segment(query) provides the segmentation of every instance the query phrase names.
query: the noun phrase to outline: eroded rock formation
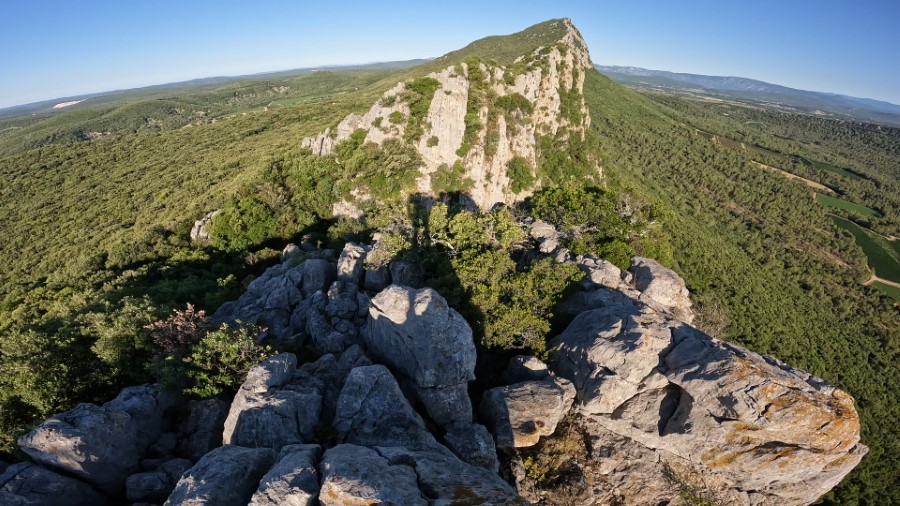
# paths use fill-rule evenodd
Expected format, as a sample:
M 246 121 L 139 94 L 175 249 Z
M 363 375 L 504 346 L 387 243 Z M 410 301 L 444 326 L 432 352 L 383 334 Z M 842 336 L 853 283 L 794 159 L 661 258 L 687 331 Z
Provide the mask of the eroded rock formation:
M 464 168 L 464 176 L 473 181 L 467 195 L 475 205 L 487 209 L 499 202 L 508 204 L 531 195 L 529 188 L 514 192 L 506 169 L 513 158 L 522 158 L 533 168 L 537 166 L 539 136 L 553 137 L 564 130 L 564 136 L 584 136 L 591 122 L 583 96 L 584 75 L 592 66 L 586 44 L 569 19 L 554 21 L 565 25 L 565 34 L 557 43 L 536 49 L 532 54 L 522 56 L 511 66 L 500 66 L 484 62 L 456 64 L 427 75 L 440 83 L 423 120 L 424 134 L 413 144 L 424 162 L 415 191 L 432 194 L 432 175 L 442 167 L 451 167 L 460 161 Z M 300 144 L 320 156 L 332 153 L 336 145 L 350 137 L 358 129 L 366 130 L 365 141 L 381 145 L 386 139 L 403 139 L 406 122 L 391 122 L 391 114 L 410 115 L 409 106 L 402 100 L 405 82 L 388 90 L 365 114 L 350 114 L 334 128 L 303 140 Z M 518 109 L 499 114 L 484 103 L 477 111 L 477 123 L 484 126 L 475 138 L 464 141 L 467 124 L 466 116 L 474 89 L 484 89 L 499 97 L 520 97 L 528 102 L 528 110 Z M 335 205 L 334 214 L 356 215 L 352 202 L 342 201 Z M 468 142 L 468 149 L 460 150 L 464 142 Z
M 131 387 L 103 406 L 85 404 L 51 418 L 20 439 L 20 447 L 37 462 L 9 465 L 0 476 L 0 499 L 6 504 L 94 504 L 130 502 L 177 504 L 367 504 L 377 501 L 407 504 L 524 504 L 555 499 L 518 495 L 515 478 L 528 479 L 515 470 L 521 451 L 539 451 L 563 423 L 585 435 L 577 470 L 584 478 L 576 503 L 654 505 L 674 500 L 687 485 L 726 504 L 758 505 L 809 504 L 838 483 L 867 452 L 859 442 L 859 421 L 851 397 L 817 378 L 775 360 L 707 336 L 688 323 L 693 317 L 688 291 L 678 275 L 649 259 L 635 257 L 628 272 L 592 255 L 576 256 L 554 244 L 555 231 L 542 225 L 528 258 L 552 257 L 561 262 L 576 262 L 585 274 L 577 291 L 559 306 L 559 313 L 573 317 L 567 328 L 550 342 L 555 349 L 549 364 L 530 356 L 513 357 L 495 385 L 470 400 L 469 385 L 474 378 L 476 350 L 470 325 L 434 290 L 393 284 L 367 291 L 416 271 L 413 263 L 379 272 L 378 283 L 367 285 L 362 261 L 369 247 L 350 243 L 338 259 L 306 251 L 313 257 L 298 264 L 293 254 L 258 278 L 238 301 L 225 305 L 215 317 L 225 324 L 243 320 L 276 325 L 259 334 L 261 338 L 317 346 L 323 355 L 300 366 L 292 353 L 277 354 L 250 370 L 234 398 L 187 402 L 154 386 Z

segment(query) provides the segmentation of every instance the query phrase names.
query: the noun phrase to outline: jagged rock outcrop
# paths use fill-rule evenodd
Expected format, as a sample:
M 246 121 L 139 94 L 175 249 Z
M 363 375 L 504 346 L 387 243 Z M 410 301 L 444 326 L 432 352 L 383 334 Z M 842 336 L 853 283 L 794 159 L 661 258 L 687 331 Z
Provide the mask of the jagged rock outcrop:
M 275 340 L 287 341 L 292 340 L 299 345 L 303 344 L 303 325 L 306 321 L 312 298 L 319 292 L 327 290 L 337 275 L 336 265 L 324 259 L 310 259 L 296 266 L 289 258 L 280 264 L 268 269 L 258 278 L 252 281 L 243 295 L 236 301 L 223 304 L 213 316 L 213 321 L 224 323 L 238 322 L 257 325 L 265 329 L 265 336 Z
M 224 309 L 219 316 L 254 315 L 271 322 L 274 309 L 290 315 L 282 335 L 299 335 L 293 343 L 313 343 L 323 355 L 300 366 L 292 353 L 279 354 L 252 368 L 233 399 L 219 398 L 184 403 L 151 385 L 127 388 L 104 406 L 85 404 L 48 420 L 20 439 L 20 446 L 39 463 L 10 465 L 0 476 L 0 502 L 25 505 L 59 496 L 58 504 L 102 504 L 105 500 L 178 504 L 369 504 L 375 501 L 404 504 L 529 504 L 499 474 L 498 448 L 514 477 L 527 480 L 519 451 L 538 452 L 549 440 L 575 428 L 585 445 L 577 464 L 579 503 L 653 505 L 675 501 L 686 487 L 726 504 L 751 505 L 809 504 L 834 486 L 857 464 L 867 450 L 859 442 L 859 421 L 851 397 L 809 374 L 710 337 L 690 326 L 690 299 L 683 279 L 649 259 L 635 258 L 628 272 L 592 255 L 576 256 L 557 246 L 540 248 L 555 232 L 550 226 L 540 233 L 524 260 L 551 257 L 578 265 L 584 273 L 579 289 L 558 307 L 559 314 L 573 317 L 568 327 L 551 341 L 553 361 L 549 365 L 532 356 L 516 356 L 482 395 L 479 420 L 474 420 L 467 388 L 474 375 L 476 354 L 471 328 L 434 289 L 392 285 L 366 295 L 365 245 L 348 245 L 337 264 L 323 258 L 289 257 L 262 275 L 239 300 Z M 404 264 L 393 280 L 416 270 L 415 264 Z M 167 412 L 181 413 L 177 425 Z M 260 339 L 276 338 L 268 331 Z
M 74 409 L 52 417 L 21 437 L 18 442 L 21 449 L 38 463 L 85 480 L 110 495 L 119 495 L 124 491 L 125 481 L 128 476 L 139 470 L 140 461 L 148 448 L 165 430 L 165 412 L 177 401 L 172 395 L 165 392 L 156 384 L 126 388 L 113 400 L 101 406 L 90 404 L 80 404 Z
M 554 369 L 562 376 L 572 380 L 577 390 L 578 405 L 589 427 L 601 428 L 653 451 L 656 459 L 691 463 L 690 472 L 728 485 L 732 502 L 748 504 L 809 504 L 836 485 L 860 460 L 867 450 L 859 442 L 859 420 L 849 396 L 816 378 L 773 360 L 714 339 L 667 314 L 635 300 L 631 306 L 622 303 L 591 309 L 579 314 L 552 344 L 558 348 Z M 650 504 L 649 497 L 635 503 Z
M 430 288 L 417 290 L 393 284 L 373 298 L 365 334 L 365 343 L 369 351 L 381 361 L 401 372 L 411 380 L 418 399 L 424 404 L 430 417 L 440 425 L 471 421 L 472 416 L 467 387 L 469 381 L 474 380 L 476 352 L 471 329 L 459 313 L 449 307 L 445 299 Z
M 461 62 L 427 75 L 440 84 L 422 121 L 424 132 L 413 144 L 424 162 L 415 191 L 432 194 L 432 177 L 437 172 L 462 163 L 464 174 L 472 183 L 466 193 L 475 206 L 487 209 L 498 203 L 511 203 L 531 195 L 529 188 L 513 191 L 507 164 L 515 158 L 523 159 L 534 171 L 539 155 L 538 136 L 567 138 L 573 136 L 583 137 L 591 122 L 583 95 L 584 74 L 592 68 L 586 44 L 569 19 L 552 21 L 548 29 L 560 29 L 561 38 L 519 58 L 513 65 L 504 66 L 486 62 Z M 301 145 L 319 156 L 331 154 L 336 145 L 347 139 L 358 129 L 366 130 L 365 142 L 381 144 L 388 139 L 403 139 L 407 122 L 394 123 L 390 120 L 392 114 L 410 115 L 410 108 L 403 100 L 406 83 L 400 83 L 387 91 L 365 114 L 350 114 L 334 128 L 302 140 Z M 466 118 L 473 101 L 472 94 L 487 93 L 497 97 L 511 97 L 527 101 L 529 107 L 513 107 L 502 111 L 488 103 L 480 104 L 474 117 Z M 358 208 L 345 199 L 334 206 L 334 214 L 358 214 Z M 481 126 L 475 136 L 466 137 L 467 122 Z
M 24 462 L 8 466 L 0 475 L 0 504 L 9 506 L 22 505 L 44 505 L 73 506 L 93 505 L 102 506 L 109 503 L 107 497 L 82 481 L 57 473 L 30 462 Z
M 352 504 L 355 500 L 365 504 L 378 500 L 383 502 L 396 501 L 400 504 L 450 504 L 461 502 L 469 504 L 527 504 L 514 489 L 489 470 L 463 462 L 436 440 L 403 396 L 396 381 L 386 367 L 377 365 L 357 368 L 350 373 L 339 401 L 335 424 L 342 444 L 326 452 L 321 468 L 323 481 L 320 499 L 324 504 Z
M 347 378 L 339 398 L 333 426 L 337 431 L 339 441 L 360 446 L 402 446 L 410 448 L 430 448 L 437 444 L 435 438 L 426 428 L 422 419 L 412 408 L 404 397 L 396 380 L 387 368 L 381 365 L 354 368 Z

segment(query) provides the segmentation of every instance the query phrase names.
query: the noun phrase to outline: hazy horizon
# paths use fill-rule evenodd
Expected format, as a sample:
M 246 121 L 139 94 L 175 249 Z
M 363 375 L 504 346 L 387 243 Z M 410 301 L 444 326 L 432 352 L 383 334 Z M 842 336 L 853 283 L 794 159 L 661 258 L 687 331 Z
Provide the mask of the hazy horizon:
M 456 3 L 451 10 L 408 2 L 355 6 L 317 5 L 315 12 L 304 5 L 276 1 L 263 6 L 224 2 L 129 4 L 99 1 L 77 6 L 51 1 L 37 1 L 22 5 L 1 5 L 0 16 L 13 22 L 0 35 L 3 46 L 14 49 L 0 54 L 0 67 L 8 78 L 0 81 L 0 109 L 69 97 L 221 76 L 237 76 L 297 69 L 433 58 L 459 48 L 479 38 L 516 32 L 547 19 L 569 17 L 584 35 L 595 63 L 695 74 L 744 77 L 798 89 L 855 96 L 900 104 L 900 55 L 891 50 L 892 25 L 900 16 L 900 4 L 870 1 L 851 8 L 837 2 L 820 2 L 814 10 L 772 2 L 755 3 L 752 11 L 712 2 L 695 2 L 691 8 L 652 2 L 635 5 L 595 5 L 589 2 L 561 2 L 551 6 L 535 2 Z

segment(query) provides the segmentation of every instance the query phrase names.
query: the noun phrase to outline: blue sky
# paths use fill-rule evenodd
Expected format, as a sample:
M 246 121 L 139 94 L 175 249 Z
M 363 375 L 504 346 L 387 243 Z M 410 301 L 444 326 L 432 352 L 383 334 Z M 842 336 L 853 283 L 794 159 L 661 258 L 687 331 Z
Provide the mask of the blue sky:
M 673 71 L 748 77 L 797 88 L 840 93 L 900 103 L 900 1 L 705 1 L 532 1 L 376 2 L 255 0 L 251 2 L 194 0 L 90 1 L 3 0 L 0 11 L 0 107 L 60 97 L 219 75 L 231 75 L 333 64 L 363 63 L 439 56 L 486 35 L 511 33 L 549 18 L 571 17 L 586 39 L 595 63 L 634 66 Z

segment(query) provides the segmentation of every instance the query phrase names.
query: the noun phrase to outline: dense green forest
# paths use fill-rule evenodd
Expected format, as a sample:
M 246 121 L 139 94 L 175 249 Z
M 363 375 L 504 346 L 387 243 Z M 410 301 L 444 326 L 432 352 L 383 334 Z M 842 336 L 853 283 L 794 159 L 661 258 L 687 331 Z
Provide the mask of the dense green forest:
M 322 72 L 276 81 L 234 83 L 191 92 L 182 90 L 142 103 L 76 110 L 47 118 L 7 119 L 0 123 L 0 259 L 0 453 L 14 459 L 14 437 L 37 421 L 82 401 L 105 401 L 124 385 L 151 380 L 159 371 L 146 366 L 160 360 L 161 332 L 192 310 L 213 312 L 220 303 L 237 297 L 254 277 L 275 261 L 284 242 L 307 236 L 331 248 L 381 230 L 392 252 L 424 263 L 428 280 L 471 320 L 484 346 L 522 348 L 541 354 L 545 337 L 553 331 L 552 308 L 575 274 L 544 264 L 522 273 L 512 259 L 523 234 L 514 224 L 517 212 L 529 212 L 570 231 L 586 221 L 598 226 L 593 236 L 571 236 L 566 244 L 574 251 L 598 251 L 622 266 L 633 252 L 655 257 L 684 276 L 699 310 L 698 325 L 713 335 L 777 357 L 832 382 L 856 398 L 870 455 L 825 501 L 844 505 L 900 502 L 895 484 L 900 456 L 897 356 L 900 352 L 900 317 L 886 288 L 864 286 L 871 262 L 850 233 L 834 224 L 845 218 L 883 237 L 900 234 L 900 129 L 633 92 L 590 70 L 584 89 L 593 122 L 584 141 L 568 143 L 545 138 L 536 173 L 567 181 L 585 170 L 576 163 L 587 152 L 603 161 L 603 188 L 546 189 L 518 209 L 471 214 L 454 207 L 453 195 L 466 188 L 457 166 L 434 178 L 446 201 L 424 216 L 406 200 L 395 200 L 359 221 L 330 219 L 331 203 L 359 184 L 385 198 L 411 189 L 418 155 L 400 142 L 371 149 L 353 135 L 326 158 L 299 149 L 299 140 L 336 124 L 349 112 L 363 112 L 391 85 L 474 57 L 503 64 L 561 37 L 556 27 L 544 24 L 510 37 L 491 37 L 413 69 Z M 213 245 L 207 248 L 191 244 L 187 235 L 193 222 L 212 209 L 225 210 L 213 227 Z M 817 201 L 808 187 L 753 165 L 754 160 L 821 183 L 835 191 L 830 207 Z M 196 342 L 200 362 L 222 351 L 222 335 L 212 332 L 209 342 Z M 899 244 L 866 234 L 894 256 Z M 420 101 L 434 91 L 427 81 L 419 81 Z M 219 385 L 194 385 L 194 392 L 213 392 Z M 496 109 L 516 106 L 508 96 Z M 510 170 L 531 175 L 530 170 L 514 165 Z M 712 134 L 731 142 L 710 142 Z
M 699 324 L 720 337 L 775 356 L 838 385 L 855 396 L 863 423 L 863 439 L 871 451 L 861 464 L 826 500 L 838 504 L 879 504 L 899 500 L 895 483 L 900 450 L 897 423 L 900 412 L 893 396 L 900 386 L 896 370 L 900 345 L 900 315 L 881 291 L 859 285 L 868 275 L 865 257 L 849 234 L 834 226 L 825 209 L 811 198 L 809 190 L 801 184 L 753 167 L 749 162 L 758 155 L 712 143 L 697 133 L 697 128 L 737 137 L 745 116 L 777 125 L 772 135 L 749 129 L 761 145 L 813 158 L 845 163 L 853 160 L 873 178 L 887 186 L 897 166 L 897 130 L 886 129 L 870 144 L 878 129 L 828 122 L 814 118 L 753 111 L 724 110 L 671 97 L 645 96 L 625 89 L 596 73 L 589 74 L 585 87 L 593 124 L 601 141 L 605 177 L 619 185 L 640 187 L 658 198 L 672 210 L 670 226 L 676 270 L 684 276 L 700 309 Z M 896 205 L 884 203 L 885 216 L 896 216 Z M 782 140 L 774 134 L 799 138 L 804 142 Z M 885 202 L 897 196 L 884 194 Z M 878 159 L 883 165 L 868 165 Z

